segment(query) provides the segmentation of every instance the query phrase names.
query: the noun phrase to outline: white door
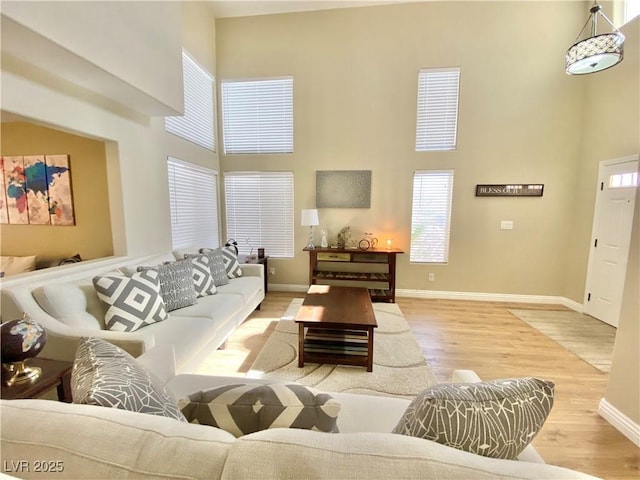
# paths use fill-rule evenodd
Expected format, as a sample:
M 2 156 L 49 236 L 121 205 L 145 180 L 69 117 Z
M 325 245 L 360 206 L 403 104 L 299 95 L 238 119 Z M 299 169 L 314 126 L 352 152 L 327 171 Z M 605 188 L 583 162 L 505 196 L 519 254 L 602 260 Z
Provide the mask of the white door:
M 635 191 L 638 184 L 638 156 L 630 158 L 601 162 L 599 172 L 590 255 L 589 260 L 584 305 L 585 313 L 617 327 L 620 313 L 634 211 Z

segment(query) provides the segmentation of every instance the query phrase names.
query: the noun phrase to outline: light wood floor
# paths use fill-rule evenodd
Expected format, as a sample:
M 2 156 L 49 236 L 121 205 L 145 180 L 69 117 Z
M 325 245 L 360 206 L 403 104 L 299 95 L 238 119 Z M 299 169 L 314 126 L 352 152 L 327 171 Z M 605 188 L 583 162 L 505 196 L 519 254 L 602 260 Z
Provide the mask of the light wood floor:
M 398 298 L 397 302 L 406 317 L 429 364 L 439 381 L 446 382 L 454 369 L 473 369 L 482 379 L 535 376 L 553 381 L 556 385 L 554 407 L 542 430 L 534 440 L 533 445 L 548 463 L 578 470 L 607 480 L 640 478 L 640 450 L 597 414 L 598 405 L 606 390 L 608 377 L 508 312 L 509 308 L 525 309 L 568 310 L 562 306 L 489 302 L 461 301 Z M 280 317 L 292 299 L 303 294 L 275 292 L 267 295 L 260 311 L 256 311 L 230 338 L 226 350 L 219 351 L 202 373 L 244 376 Z

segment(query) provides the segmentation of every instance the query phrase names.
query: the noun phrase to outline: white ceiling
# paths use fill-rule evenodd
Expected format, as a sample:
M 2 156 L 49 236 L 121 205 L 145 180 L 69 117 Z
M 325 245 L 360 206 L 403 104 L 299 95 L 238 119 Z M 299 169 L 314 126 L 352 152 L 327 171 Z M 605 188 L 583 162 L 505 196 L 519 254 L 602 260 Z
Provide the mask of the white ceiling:
M 289 0 L 285 1 L 275 0 L 228 0 L 224 1 L 208 0 L 216 18 L 264 15 L 280 13 L 309 11 L 342 8 L 359 7 L 381 5 L 397 3 L 407 3 L 421 1 L 425 0 L 307 0 Z

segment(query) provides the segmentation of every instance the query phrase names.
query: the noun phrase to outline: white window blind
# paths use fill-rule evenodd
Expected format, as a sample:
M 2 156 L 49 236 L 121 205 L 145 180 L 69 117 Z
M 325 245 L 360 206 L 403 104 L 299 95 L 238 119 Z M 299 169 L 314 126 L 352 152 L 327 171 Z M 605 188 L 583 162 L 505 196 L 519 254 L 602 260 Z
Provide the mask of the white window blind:
M 423 69 L 419 70 L 418 86 L 416 144 L 416 151 L 440 151 L 455 150 L 456 146 L 458 111 L 460 68 L 451 68 L 449 69 Z
M 289 258 L 294 257 L 294 217 L 293 213 L 294 199 L 294 178 L 292 172 L 226 172 L 224 175 L 225 187 L 226 217 L 227 237 L 236 239 L 240 253 L 249 254 L 252 248 L 254 255 L 259 247 L 265 248 L 266 254 L 272 257 Z
M 453 183 L 454 173 L 451 169 L 446 171 L 418 171 L 414 173 L 410 256 L 410 262 L 441 263 L 446 263 L 448 259 Z
M 198 65 L 189 55 L 183 52 L 184 100 L 184 116 L 170 116 L 165 118 L 165 130 L 169 132 L 215 152 L 215 126 L 214 117 L 215 113 L 214 98 L 214 80 L 212 76 Z
M 224 154 L 250 154 L 293 153 L 293 77 L 259 80 L 226 80 L 221 83 L 222 98 Z
M 217 173 L 210 169 L 169 157 L 167 161 L 171 217 L 172 241 L 174 249 L 193 247 L 206 247 L 215 248 L 219 246 L 219 232 L 217 190 Z

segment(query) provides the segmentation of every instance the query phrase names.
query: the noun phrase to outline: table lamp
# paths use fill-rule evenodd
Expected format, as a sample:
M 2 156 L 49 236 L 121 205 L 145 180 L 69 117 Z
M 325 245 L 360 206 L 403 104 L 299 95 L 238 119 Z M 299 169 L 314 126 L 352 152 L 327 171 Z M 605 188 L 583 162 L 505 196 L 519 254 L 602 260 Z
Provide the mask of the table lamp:
M 319 225 L 318 213 L 317 209 L 303 209 L 301 216 L 301 226 L 310 226 L 309 242 L 305 248 L 310 249 L 315 249 L 313 242 L 313 227 Z

